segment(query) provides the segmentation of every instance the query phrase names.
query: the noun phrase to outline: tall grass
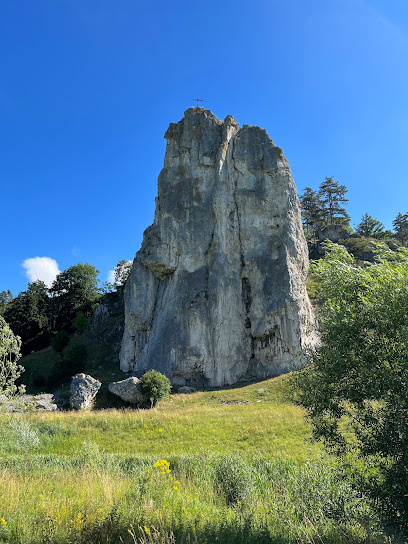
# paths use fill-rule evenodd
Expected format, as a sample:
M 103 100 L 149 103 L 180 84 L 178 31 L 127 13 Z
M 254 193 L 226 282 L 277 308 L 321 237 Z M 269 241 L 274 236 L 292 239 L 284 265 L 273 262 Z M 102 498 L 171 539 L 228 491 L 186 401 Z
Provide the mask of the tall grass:
M 381 544 L 387 542 L 367 499 L 356 492 L 341 469 L 321 452 L 319 446 L 307 442 L 310 432 L 299 409 L 286 402 L 284 379 L 278 378 L 240 388 L 201 392 L 191 395 L 175 395 L 153 410 L 126 410 L 85 413 L 33 413 L 16 417 L 0 415 L 0 544 L 105 544 L 109 543 L 142 544 L 318 544 Z M 244 401 L 248 404 L 221 404 L 227 401 Z
M 325 458 L 301 465 L 288 460 L 278 460 L 259 455 L 250 460 L 237 455 L 201 457 L 183 456 L 168 460 L 170 472 L 159 470 L 156 457 L 114 456 L 101 453 L 97 445 L 88 443 L 77 454 L 66 458 L 33 456 L 29 460 L 17 457 L 11 462 L 3 461 L 0 476 L 2 484 L 0 495 L 0 542 L 30 544 L 45 542 L 58 544 L 124 542 L 163 542 L 211 544 L 215 542 L 230 543 L 343 543 L 384 542 L 368 502 L 356 493 L 335 465 Z

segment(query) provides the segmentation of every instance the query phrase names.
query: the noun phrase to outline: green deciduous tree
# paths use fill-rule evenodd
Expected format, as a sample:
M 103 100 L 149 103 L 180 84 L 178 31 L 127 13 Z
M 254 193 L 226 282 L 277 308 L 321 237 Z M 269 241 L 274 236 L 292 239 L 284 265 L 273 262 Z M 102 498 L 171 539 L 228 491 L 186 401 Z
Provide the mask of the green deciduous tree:
M 97 276 L 99 272 L 95 267 L 87 263 L 80 263 L 70 267 L 58 275 L 52 285 L 50 291 L 53 296 L 52 306 L 53 308 L 53 329 L 61 329 L 70 330 L 73 321 L 79 311 L 83 312 L 87 317 L 91 314 L 95 307 L 96 302 L 99 296 Z
M 74 320 L 73 319 L 73 324 L 72 326 L 75 331 L 80 334 L 82 334 L 86 329 L 88 320 L 83 312 L 79 311 L 81 312 L 77 312 L 77 314 Z
M 356 232 L 362 236 L 366 237 L 370 237 L 379 239 L 383 239 L 385 235 L 385 229 L 384 224 L 367 213 L 365 213 L 356 228 Z
M 22 351 L 23 355 L 27 354 L 33 351 L 41 349 L 49 345 L 50 339 L 50 299 L 48 294 L 48 290 L 44 282 L 38 280 L 28 284 L 27 290 L 22 292 L 8 303 L 4 311 L 4 316 L 15 334 L 21 337 L 22 345 Z
M 302 370 L 293 375 L 296 402 L 305 408 L 313 426 L 313 437 L 323 440 L 327 448 L 339 455 L 353 454 L 364 461 L 365 468 L 368 472 L 366 485 L 387 521 L 392 521 L 408 532 L 408 271 L 408 251 L 404 248 L 398 252 L 392 252 L 383 246 L 376 262 L 362 268 L 357 266 L 344 247 L 328 243 L 326 257 L 311 265 L 311 273 L 316 283 L 322 308 L 319 317 L 321 342 L 310 354 L 310 363 Z
M 155 370 L 150 370 L 144 374 L 141 378 L 140 383 L 141 390 L 144 395 L 151 400 L 152 406 L 169 395 L 171 388 L 171 384 L 169 380 L 166 376 L 159 372 Z
M 10 397 L 18 393 L 24 393 L 24 386 L 17 387 L 15 383 L 25 369 L 21 366 L 17 364 L 21 356 L 20 350 L 21 346 L 21 341 L 19 337 L 15 336 L 9 325 L 1 315 L 0 318 L 0 394 Z

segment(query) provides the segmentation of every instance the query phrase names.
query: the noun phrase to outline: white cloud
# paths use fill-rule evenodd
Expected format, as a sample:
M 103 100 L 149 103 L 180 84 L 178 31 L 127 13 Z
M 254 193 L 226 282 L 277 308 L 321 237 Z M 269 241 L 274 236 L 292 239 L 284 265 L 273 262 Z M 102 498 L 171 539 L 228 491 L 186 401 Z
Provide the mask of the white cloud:
M 115 269 L 111 270 L 108 271 L 107 282 L 116 285 L 115 278 L 115 271 L 117 267 L 116 265 Z M 133 262 L 132 260 L 128 260 L 127 263 L 129 270 L 130 271 L 131 266 Z
M 42 280 L 49 288 L 59 272 L 58 263 L 53 259 L 49 257 L 35 257 L 33 258 L 28 258 L 23 261 L 22 266 L 26 271 L 26 275 L 28 279 L 32 282 L 38 280 Z
M 114 284 L 115 280 L 114 274 L 115 270 L 115 269 L 108 271 L 107 281 L 110 283 Z

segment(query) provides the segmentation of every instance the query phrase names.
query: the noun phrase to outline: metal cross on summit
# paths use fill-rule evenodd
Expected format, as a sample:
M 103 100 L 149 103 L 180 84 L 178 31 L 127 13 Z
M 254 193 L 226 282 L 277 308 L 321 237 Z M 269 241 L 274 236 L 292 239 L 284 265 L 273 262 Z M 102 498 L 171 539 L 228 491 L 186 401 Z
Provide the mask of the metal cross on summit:
M 199 107 L 199 102 L 201 102 L 204 100 L 200 99 L 197 98 L 192 100 L 197 102 L 197 106 L 195 107 Z

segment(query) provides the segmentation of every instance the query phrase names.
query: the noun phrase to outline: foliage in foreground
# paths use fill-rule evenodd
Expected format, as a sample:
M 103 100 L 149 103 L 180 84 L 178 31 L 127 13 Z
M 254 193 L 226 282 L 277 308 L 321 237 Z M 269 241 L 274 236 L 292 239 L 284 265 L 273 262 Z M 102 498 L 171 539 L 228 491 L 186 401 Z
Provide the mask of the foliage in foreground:
M 248 460 L 237 455 L 199 456 L 177 456 L 166 459 L 136 456 L 117 456 L 104 454 L 95 443 L 87 442 L 69 457 L 39 456 L 35 453 L 38 435 L 31 435 L 31 453 L 27 447 L 23 456 L 0 461 L 0 542 L 10 544 L 90 544 L 99 544 L 111 542 L 163 544 L 244 544 L 297 544 L 319 542 L 330 544 L 382 544 L 386 542 L 368 500 L 354 490 L 347 477 L 335 463 L 323 458 L 300 466 L 292 462 L 256 455 Z M 30 431 L 25 422 L 9 428 L 10 440 L 19 440 Z
M 24 386 L 17 387 L 15 383 L 24 370 L 24 368 L 17 363 L 21 356 L 20 351 L 21 345 L 21 341 L 19 337 L 15 336 L 8 324 L 2 316 L 0 316 L 0 394 L 10 397 L 15 394 L 24 392 Z
M 296 401 L 306 409 L 313 426 L 314 437 L 322 440 L 330 450 L 344 457 L 351 453 L 364 462 L 365 470 L 360 485 L 366 486 L 378 505 L 385 519 L 408 531 L 408 280 L 408 250 L 404 249 L 395 254 L 384 247 L 379 251 L 377 261 L 363 268 L 356 266 L 344 247 L 329 242 L 325 258 L 313 264 L 310 271 L 318 287 L 318 294 L 322 303 L 319 321 L 321 343 L 311 355 L 311 364 L 293 377 Z

